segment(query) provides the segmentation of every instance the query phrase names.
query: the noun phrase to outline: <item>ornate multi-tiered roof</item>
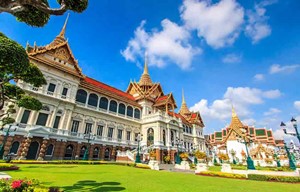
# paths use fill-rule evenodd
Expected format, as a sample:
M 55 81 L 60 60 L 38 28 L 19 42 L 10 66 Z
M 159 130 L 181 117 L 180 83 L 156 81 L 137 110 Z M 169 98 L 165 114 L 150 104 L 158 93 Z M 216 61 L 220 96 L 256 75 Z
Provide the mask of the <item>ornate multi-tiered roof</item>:
M 275 145 L 275 141 L 273 135 L 272 130 L 268 130 L 265 128 L 256 128 L 248 126 L 243 124 L 237 115 L 233 107 L 232 108 L 232 116 L 230 125 L 222 130 L 209 135 L 208 138 L 208 142 L 213 145 L 225 145 L 228 140 L 237 140 L 238 138 L 242 138 L 247 140 L 251 139 L 253 142 L 260 143 L 272 144 Z

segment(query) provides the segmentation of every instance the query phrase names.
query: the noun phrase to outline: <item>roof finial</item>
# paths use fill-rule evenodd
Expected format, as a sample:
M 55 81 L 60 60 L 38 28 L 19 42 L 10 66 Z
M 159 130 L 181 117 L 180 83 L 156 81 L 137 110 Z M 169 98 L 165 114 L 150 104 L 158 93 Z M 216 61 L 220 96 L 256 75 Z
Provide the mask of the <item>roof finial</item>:
M 147 56 L 147 52 L 145 52 L 145 57 L 144 70 L 139 82 L 139 85 L 144 86 L 151 86 L 152 84 L 152 83 L 148 70 L 148 63 Z
M 186 103 L 184 95 L 184 89 L 182 87 L 182 104 Z
M 68 12 L 68 14 L 63 27 L 61 31 L 58 36 L 64 38 L 65 37 L 65 33 L 66 27 L 68 20 L 70 14 Z
M 149 74 L 148 69 L 148 54 L 146 50 L 145 54 L 144 58 L 145 56 L 144 66 L 144 70 L 143 74 Z
M 233 104 L 231 104 L 232 108 L 232 117 L 236 117 L 237 115 L 234 108 Z
M 181 107 L 179 111 L 180 114 L 183 115 L 189 114 L 190 112 L 187 106 L 184 95 L 184 91 L 182 88 L 182 102 Z

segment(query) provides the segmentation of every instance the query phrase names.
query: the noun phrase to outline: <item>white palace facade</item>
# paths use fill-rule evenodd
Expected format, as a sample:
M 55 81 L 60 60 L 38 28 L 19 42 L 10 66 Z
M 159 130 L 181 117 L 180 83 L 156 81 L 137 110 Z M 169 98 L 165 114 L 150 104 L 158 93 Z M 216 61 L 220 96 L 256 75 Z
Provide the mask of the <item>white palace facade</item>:
M 41 87 L 36 87 L 18 80 L 17 85 L 26 91 L 26 93 L 40 100 L 43 104 L 43 109 L 39 111 L 31 111 L 20 107 L 15 115 L 16 124 L 11 127 L 16 131 L 11 132 L 5 146 L 5 154 L 14 153 L 21 159 L 39 159 L 43 160 L 66 159 L 82 159 L 85 151 L 89 147 L 89 159 L 98 160 L 116 160 L 117 151 L 133 161 L 138 143 L 138 135 L 142 134 L 140 144 L 142 152 L 147 153 L 147 149 L 156 149 L 157 160 L 161 162 L 164 156 L 170 155 L 172 162 L 178 151 L 189 151 L 197 149 L 204 151 L 205 147 L 203 131 L 204 125 L 199 112 L 190 112 L 182 96 L 182 105 L 178 113 L 174 112 L 177 106 L 172 93 L 165 94 L 160 83 L 153 83 L 150 77 L 146 60 L 143 73 L 138 82 L 130 82 L 126 91 L 122 91 L 84 75 L 81 70 L 78 62 L 75 58 L 65 37 L 66 22 L 59 35 L 47 46 L 27 45 L 26 48 L 30 61 L 38 66 L 48 83 Z M 4 136 L 0 136 L 0 142 L 3 141 Z

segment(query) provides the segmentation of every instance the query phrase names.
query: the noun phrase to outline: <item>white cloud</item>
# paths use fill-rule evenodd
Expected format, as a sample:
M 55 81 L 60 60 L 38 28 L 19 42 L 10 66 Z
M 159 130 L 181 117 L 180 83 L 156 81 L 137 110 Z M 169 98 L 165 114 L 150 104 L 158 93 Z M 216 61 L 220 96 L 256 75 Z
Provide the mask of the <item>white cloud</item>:
M 139 27 L 135 30 L 134 37 L 128 43 L 127 47 L 121 53 L 126 60 L 133 62 L 137 62 L 138 58 L 143 56 L 147 50 L 149 61 L 149 65 L 154 65 L 159 67 L 163 67 L 170 61 L 178 65 L 181 69 L 186 69 L 190 68 L 192 59 L 195 55 L 201 53 L 201 49 L 197 48 L 193 48 L 189 43 L 190 34 L 185 28 L 178 25 L 174 23 L 167 19 L 166 19 L 161 22 L 162 27 L 161 31 L 154 30 L 151 32 L 146 32 L 144 28 L 145 22 L 146 21 L 142 21 Z
M 237 63 L 241 62 L 242 57 L 240 56 L 242 55 L 231 54 L 227 54 L 224 58 L 223 56 L 222 62 L 225 63 Z
M 262 39 L 270 35 L 271 33 L 271 28 L 269 24 L 267 22 L 268 18 L 269 17 L 265 16 L 266 11 L 265 7 L 274 3 L 276 2 L 274 1 L 266 0 L 256 4 L 255 5 L 254 10 L 248 10 L 246 14 L 247 20 L 247 24 L 245 30 L 246 35 L 250 37 L 252 39 L 252 43 L 256 43 L 260 41 Z
M 198 37 L 206 39 L 207 44 L 215 48 L 220 48 L 233 43 L 238 36 L 241 28 L 244 21 L 244 9 L 234 0 L 221 0 L 220 2 L 213 4 L 209 1 L 189 0 L 185 0 L 181 8 L 181 17 L 185 24 L 188 29 L 193 30 L 197 30 Z
M 264 115 L 267 116 L 275 115 L 282 112 L 280 111 L 282 110 L 280 110 L 276 108 L 271 108 L 266 112 L 264 112 Z
M 275 64 L 271 66 L 269 70 L 270 75 L 271 74 L 280 73 L 291 73 L 298 69 L 300 66 L 300 64 L 291 65 L 281 66 L 279 64 Z
M 300 111 L 300 101 L 295 101 L 294 103 L 294 107 L 298 110 Z
M 250 118 L 242 120 L 242 122 L 244 125 L 253 126 L 255 125 L 256 121 L 256 120 L 252 118 Z
M 275 90 L 271 90 L 263 92 L 263 97 L 271 99 L 278 98 L 283 94 L 277 89 Z
M 200 112 L 204 119 L 212 119 L 223 120 L 227 119 L 231 117 L 231 100 L 237 113 L 241 117 L 247 117 L 252 114 L 249 108 L 252 105 L 256 105 L 264 103 L 264 99 L 273 99 L 278 98 L 273 95 L 275 92 L 278 95 L 279 90 L 273 90 L 263 91 L 259 89 L 246 87 L 239 87 L 235 88 L 231 87 L 228 87 L 222 98 L 217 100 L 213 101 L 211 105 L 209 105 L 208 101 L 204 99 L 201 100 L 193 106 L 191 108 L 192 111 L 200 111 Z
M 254 76 L 254 80 L 259 81 L 265 80 L 264 79 L 264 75 L 262 74 L 257 74 Z

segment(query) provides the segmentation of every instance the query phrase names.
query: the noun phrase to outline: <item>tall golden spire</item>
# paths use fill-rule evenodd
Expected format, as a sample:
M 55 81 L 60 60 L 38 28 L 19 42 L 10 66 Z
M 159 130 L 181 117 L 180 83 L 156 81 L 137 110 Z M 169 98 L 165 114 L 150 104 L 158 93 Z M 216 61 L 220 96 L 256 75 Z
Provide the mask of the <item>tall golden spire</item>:
M 184 95 L 184 91 L 182 88 L 182 102 L 181 107 L 179 112 L 182 116 L 183 115 L 190 113 L 190 112 L 187 106 Z
M 64 38 L 65 36 L 66 26 L 68 22 L 69 14 L 68 12 L 68 14 L 63 27 L 61 31 L 58 36 L 59 37 L 60 37 Z
M 237 115 L 233 106 L 232 104 L 232 117 L 231 122 L 229 126 L 229 128 L 233 129 L 238 134 L 242 134 L 241 128 L 244 128 L 245 127 L 242 123 Z
M 148 69 L 148 64 L 147 53 L 145 53 L 145 57 L 144 70 L 139 82 L 139 85 L 142 86 L 150 86 L 152 85 L 152 81 L 149 74 Z
M 53 41 L 53 42 L 50 43 L 49 46 L 55 46 L 60 44 L 66 42 L 65 35 L 66 27 L 68 22 L 69 14 L 68 12 L 68 14 L 62 29 L 60 32 Z

